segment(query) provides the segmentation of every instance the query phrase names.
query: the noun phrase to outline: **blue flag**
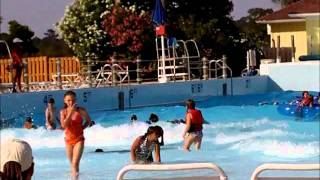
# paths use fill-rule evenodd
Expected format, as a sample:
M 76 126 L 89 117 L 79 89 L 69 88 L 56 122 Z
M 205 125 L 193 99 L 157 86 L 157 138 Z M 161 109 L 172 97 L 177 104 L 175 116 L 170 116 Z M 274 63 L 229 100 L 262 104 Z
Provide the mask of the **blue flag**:
M 152 20 L 155 26 L 164 25 L 165 21 L 165 10 L 162 4 L 161 0 L 155 0 L 155 5 L 152 16 Z

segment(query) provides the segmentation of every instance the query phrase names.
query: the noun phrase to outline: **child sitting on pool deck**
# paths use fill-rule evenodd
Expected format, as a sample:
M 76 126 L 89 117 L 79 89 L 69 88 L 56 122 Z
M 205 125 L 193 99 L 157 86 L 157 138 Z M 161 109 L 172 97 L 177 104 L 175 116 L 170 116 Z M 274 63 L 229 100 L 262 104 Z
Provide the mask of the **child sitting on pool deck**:
M 163 129 L 159 126 L 150 126 L 147 131 L 147 133 L 142 136 L 139 136 L 134 142 L 131 147 L 131 160 L 135 163 L 149 163 L 156 162 L 160 163 L 161 162 L 160 153 L 160 146 L 164 145 L 163 140 Z M 154 157 L 154 161 L 153 159 L 152 152 L 155 151 Z M 161 138 L 161 142 L 157 141 L 160 136 Z

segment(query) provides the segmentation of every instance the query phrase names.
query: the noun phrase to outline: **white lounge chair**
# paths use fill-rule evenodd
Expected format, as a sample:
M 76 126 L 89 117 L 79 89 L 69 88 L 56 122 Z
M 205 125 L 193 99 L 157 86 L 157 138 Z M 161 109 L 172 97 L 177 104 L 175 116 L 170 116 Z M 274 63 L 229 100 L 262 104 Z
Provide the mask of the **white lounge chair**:
M 163 178 L 157 178 L 159 177 L 153 178 L 145 178 L 142 180 L 147 180 L 145 179 L 152 180 L 196 180 L 194 179 L 201 180 L 227 180 L 227 177 L 222 169 L 218 166 L 212 163 L 187 163 L 183 164 L 137 164 L 127 165 L 122 168 L 118 173 L 117 178 L 117 180 L 124 180 L 124 176 L 127 172 L 132 171 L 178 171 L 185 170 L 206 169 L 211 169 L 217 172 L 219 176 L 200 176 L 202 177 L 196 176 L 183 177 Z M 135 178 L 141 180 L 143 179 L 141 178 Z
M 251 177 L 251 180 L 319 180 L 320 178 L 320 164 L 264 164 L 256 168 Z M 259 177 L 260 173 L 268 170 L 275 170 L 280 171 L 278 170 L 287 171 L 318 171 L 318 177 L 287 177 L 289 176 L 283 177 L 269 177 L 271 176 L 265 177 Z

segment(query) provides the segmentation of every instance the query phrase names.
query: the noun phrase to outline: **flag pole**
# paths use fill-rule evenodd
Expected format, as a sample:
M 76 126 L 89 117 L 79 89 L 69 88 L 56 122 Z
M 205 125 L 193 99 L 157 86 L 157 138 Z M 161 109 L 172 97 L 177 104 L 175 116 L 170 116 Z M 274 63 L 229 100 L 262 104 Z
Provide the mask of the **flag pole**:
M 161 60 L 162 58 L 162 67 L 163 71 L 162 76 L 164 77 L 162 77 L 164 81 L 166 81 L 166 77 L 165 64 L 165 57 L 166 59 L 165 54 L 165 48 L 164 35 L 161 35 L 161 39 L 162 53 L 161 58 L 162 56 Z

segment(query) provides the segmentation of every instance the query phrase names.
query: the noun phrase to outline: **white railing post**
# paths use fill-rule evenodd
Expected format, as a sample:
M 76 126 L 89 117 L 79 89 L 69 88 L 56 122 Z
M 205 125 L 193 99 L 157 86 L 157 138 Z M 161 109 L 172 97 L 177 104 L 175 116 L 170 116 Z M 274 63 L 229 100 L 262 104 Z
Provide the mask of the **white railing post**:
M 57 71 L 56 75 L 57 73 L 57 84 L 59 89 L 62 89 L 62 85 L 61 70 L 61 59 L 59 58 L 56 59 L 56 65 Z
M 227 59 L 226 55 L 223 55 L 222 58 L 222 63 L 223 75 L 222 75 L 224 79 L 227 78 L 227 62 L 226 64 Z
M 138 84 L 141 84 L 142 81 L 141 76 L 142 69 L 141 68 L 141 59 L 140 55 L 139 55 L 136 60 L 137 67 L 136 72 L 137 73 L 136 76 L 136 80 Z
M 92 87 L 92 77 L 91 79 L 92 73 L 91 68 L 92 64 L 92 60 L 90 59 L 91 58 L 87 59 L 87 76 L 89 77 L 88 81 L 89 83 L 89 87 Z
M 205 57 L 203 57 L 202 60 L 203 64 L 202 69 L 203 67 L 203 78 L 204 80 L 208 80 L 208 59 Z

